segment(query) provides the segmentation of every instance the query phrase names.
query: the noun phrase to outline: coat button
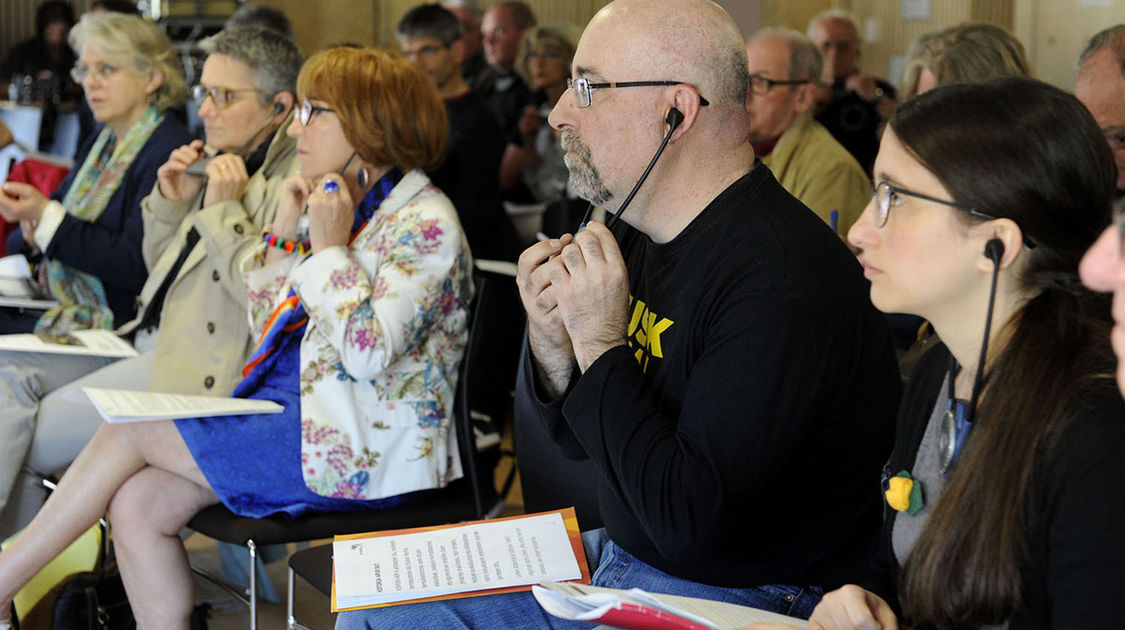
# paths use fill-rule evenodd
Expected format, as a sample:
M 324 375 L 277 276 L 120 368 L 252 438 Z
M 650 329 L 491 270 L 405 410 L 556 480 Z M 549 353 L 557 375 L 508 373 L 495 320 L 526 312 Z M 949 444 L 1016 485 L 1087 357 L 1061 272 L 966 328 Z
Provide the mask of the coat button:
M 240 224 L 235 224 L 233 229 L 237 234 L 241 235 L 244 233 L 244 229 L 242 225 Z
M 213 269 L 212 276 L 213 281 L 218 282 L 220 279 L 220 275 L 218 271 Z
M 213 387 L 214 383 L 214 379 L 212 376 L 208 376 L 204 379 L 204 383 L 205 387 L 209 389 Z
M 206 327 L 209 334 L 214 334 L 215 328 L 215 326 L 213 322 L 208 322 Z

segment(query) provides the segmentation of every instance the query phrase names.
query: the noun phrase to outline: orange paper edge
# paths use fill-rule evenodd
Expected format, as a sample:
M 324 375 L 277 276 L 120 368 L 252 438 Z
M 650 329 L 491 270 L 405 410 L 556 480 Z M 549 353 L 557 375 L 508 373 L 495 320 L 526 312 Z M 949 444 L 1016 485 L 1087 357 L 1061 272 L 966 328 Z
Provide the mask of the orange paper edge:
M 455 528 L 470 525 L 520 519 L 556 513 L 561 515 L 573 549 L 582 577 L 572 582 L 590 584 L 590 575 L 574 507 L 568 507 L 562 509 L 508 517 L 464 522 L 451 524 L 335 536 L 333 542 L 362 538 L 371 538 Z M 530 591 L 533 585 L 519 586 L 479 590 L 424 598 L 410 599 L 394 602 L 342 609 L 337 607 L 335 575 L 335 568 L 333 564 L 333 576 L 331 594 L 331 611 L 335 613 L 357 610 L 426 602 L 526 591 Z

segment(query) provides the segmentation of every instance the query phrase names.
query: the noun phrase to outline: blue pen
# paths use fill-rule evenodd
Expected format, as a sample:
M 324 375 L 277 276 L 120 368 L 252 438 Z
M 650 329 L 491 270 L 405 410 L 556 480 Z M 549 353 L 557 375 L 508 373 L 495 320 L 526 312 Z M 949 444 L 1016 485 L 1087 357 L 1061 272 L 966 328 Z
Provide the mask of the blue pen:
M 833 209 L 830 213 L 830 225 L 834 233 L 839 234 L 838 225 L 839 213 L 837 209 Z

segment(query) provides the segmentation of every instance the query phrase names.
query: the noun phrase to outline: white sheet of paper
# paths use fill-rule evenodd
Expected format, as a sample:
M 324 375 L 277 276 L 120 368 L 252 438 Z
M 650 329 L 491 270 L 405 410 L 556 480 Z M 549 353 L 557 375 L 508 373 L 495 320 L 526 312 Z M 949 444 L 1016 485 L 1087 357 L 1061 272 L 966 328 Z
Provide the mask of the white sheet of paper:
M 0 258 L 0 277 L 7 277 L 29 279 L 32 277 L 29 263 L 26 257 L 21 254 L 8 255 Z
M 186 395 L 164 393 L 95 388 L 82 388 L 90 398 L 99 412 L 107 422 L 135 422 L 229 415 L 264 414 L 280 413 L 285 410 L 281 405 L 271 401 Z
M 20 308 L 34 310 L 45 310 L 59 306 L 59 301 L 48 299 L 40 299 L 21 297 L 12 297 L 3 295 L 4 290 L 0 288 L 0 307 Z M 5 281 L 0 280 L 0 285 Z
M 15 254 L 0 258 L 0 295 L 16 298 L 33 298 L 32 288 L 28 282 L 32 279 L 32 275 L 29 263 L 25 256 L 21 254 Z
M 561 515 L 554 513 L 518 519 L 489 522 L 407 534 L 336 541 L 333 549 L 337 607 L 341 609 L 458 593 L 581 578 L 581 572 Z
M 124 358 L 137 356 L 138 352 L 133 346 L 110 330 L 81 330 L 69 334 L 76 343 L 56 343 L 42 338 L 34 334 L 22 334 L 0 335 L 0 350 L 23 352 L 35 352 L 56 354 L 80 355 Z

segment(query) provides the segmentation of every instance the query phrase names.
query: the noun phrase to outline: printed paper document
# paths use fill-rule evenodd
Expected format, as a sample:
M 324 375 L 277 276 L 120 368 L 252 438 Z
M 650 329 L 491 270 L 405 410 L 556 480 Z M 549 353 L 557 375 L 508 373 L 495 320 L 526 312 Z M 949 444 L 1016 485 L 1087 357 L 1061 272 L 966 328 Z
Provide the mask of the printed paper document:
M 133 346 L 110 330 L 81 330 L 63 335 L 41 336 L 34 334 L 20 334 L 0 335 L 0 350 L 57 354 L 80 355 L 124 358 L 137 356 L 138 352 Z
M 213 416 L 281 413 L 284 409 L 281 405 L 271 401 L 200 396 L 87 387 L 82 389 L 90 398 L 99 412 L 107 422 L 136 422 Z
M 428 599 L 530 589 L 531 585 L 542 582 L 589 579 L 573 508 L 568 510 L 440 527 L 335 537 L 334 544 L 333 611 Z

